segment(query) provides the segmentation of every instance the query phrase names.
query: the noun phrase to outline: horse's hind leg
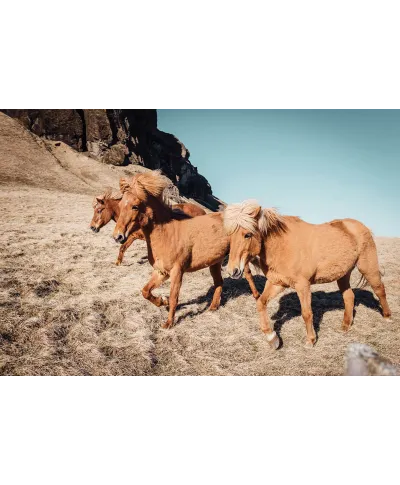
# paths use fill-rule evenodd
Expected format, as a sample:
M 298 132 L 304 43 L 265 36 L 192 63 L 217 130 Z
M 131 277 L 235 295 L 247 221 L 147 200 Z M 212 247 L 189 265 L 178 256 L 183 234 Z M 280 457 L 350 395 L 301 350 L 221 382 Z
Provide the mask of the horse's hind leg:
M 244 275 L 250 287 L 252 294 L 255 299 L 258 299 L 260 295 L 255 285 L 255 284 L 250 268 L 248 262 L 245 266 L 244 271 Z
M 342 324 L 342 330 L 347 331 L 350 327 L 352 323 L 353 319 L 354 301 L 354 293 L 350 286 L 350 279 L 351 271 L 337 281 L 338 286 L 343 298 L 345 307 L 343 323 Z
M 223 280 L 221 270 L 222 263 L 217 263 L 217 264 L 210 266 L 210 272 L 213 279 L 215 288 L 212 301 L 210 305 L 209 310 L 213 311 L 218 309 L 220 305 L 222 290 L 223 284 Z
M 169 314 L 166 323 L 161 326 L 164 328 L 170 328 L 174 323 L 174 319 L 180 290 L 182 282 L 183 274 L 181 268 L 175 268 L 170 272 L 171 285 L 170 289 L 169 306 Z
M 379 300 L 382 308 L 384 318 L 391 318 L 391 311 L 387 301 L 385 287 L 381 279 L 381 274 L 380 276 L 379 270 L 375 272 L 364 272 L 359 268 L 360 272 L 363 274 L 375 293 Z
M 384 318 L 390 318 L 391 312 L 386 297 L 385 287 L 381 279 L 381 275 L 379 269 L 376 246 L 371 235 L 371 240 L 367 245 L 366 249 L 361 254 L 357 263 L 357 266 L 360 272 L 366 279 L 379 299 L 382 309 Z
M 149 282 L 145 286 L 142 290 L 142 294 L 144 298 L 148 300 L 156 306 L 159 307 L 164 305 L 164 306 L 168 305 L 168 299 L 159 296 L 157 297 L 152 294 L 152 290 L 160 286 L 168 277 L 168 275 L 164 275 L 157 271 L 154 271 Z
M 310 284 L 308 281 L 297 284 L 295 288 L 298 294 L 301 306 L 302 317 L 303 317 L 306 327 L 307 336 L 306 343 L 306 347 L 311 347 L 315 344 L 316 340 L 316 334 L 313 325 L 313 316 L 311 302 L 311 293 Z

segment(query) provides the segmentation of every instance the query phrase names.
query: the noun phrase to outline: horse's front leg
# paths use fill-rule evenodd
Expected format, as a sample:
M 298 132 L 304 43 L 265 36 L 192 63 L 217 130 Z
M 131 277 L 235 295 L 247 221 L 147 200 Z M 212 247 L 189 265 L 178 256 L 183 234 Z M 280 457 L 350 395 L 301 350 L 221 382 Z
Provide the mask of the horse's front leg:
M 354 304 L 354 293 L 350 286 L 350 280 L 351 270 L 348 273 L 337 281 L 338 286 L 343 298 L 345 310 L 344 313 L 344 317 L 342 325 L 342 331 L 348 331 L 351 325 L 353 320 Z
M 122 244 L 119 250 L 119 254 L 117 260 L 115 264 L 117 265 L 121 265 L 124 255 L 125 252 L 131 245 L 136 239 L 140 239 L 140 236 L 136 233 L 132 233 L 128 238 L 126 242 Z
M 165 274 L 162 274 L 158 271 L 154 271 L 149 282 L 147 284 L 142 290 L 143 297 L 158 307 L 163 306 L 168 306 L 168 299 L 160 296 L 157 297 L 152 294 L 152 290 L 160 286 L 169 276 Z
M 301 311 L 306 327 L 307 338 L 306 339 L 306 347 L 312 348 L 316 341 L 316 334 L 313 325 L 313 316 L 311 302 L 311 292 L 310 285 L 309 281 L 305 281 L 297 284 L 295 286 L 300 302 L 301 306 Z
M 248 262 L 245 266 L 244 271 L 244 275 L 250 287 L 252 294 L 255 299 L 257 299 L 261 296 L 260 295 L 255 285 L 255 284 L 249 265 L 249 263 Z
M 182 282 L 183 275 L 183 271 L 180 267 L 176 267 L 171 270 L 170 274 L 171 284 L 170 288 L 169 305 L 169 314 L 166 323 L 161 326 L 164 328 L 170 328 L 174 323 L 174 319 L 180 290 Z
M 261 330 L 266 334 L 267 340 L 270 346 L 275 350 L 279 347 L 279 339 L 276 333 L 271 326 L 271 324 L 268 316 L 267 307 L 268 302 L 274 298 L 280 293 L 284 290 L 284 286 L 274 285 L 267 279 L 263 292 L 258 299 L 256 304 L 260 317 L 260 322 Z
M 220 305 L 222 290 L 223 284 L 223 280 L 221 272 L 221 267 L 222 263 L 217 263 L 217 264 L 210 266 L 210 272 L 213 278 L 215 288 L 213 298 L 209 308 L 209 310 L 213 311 L 218 309 Z

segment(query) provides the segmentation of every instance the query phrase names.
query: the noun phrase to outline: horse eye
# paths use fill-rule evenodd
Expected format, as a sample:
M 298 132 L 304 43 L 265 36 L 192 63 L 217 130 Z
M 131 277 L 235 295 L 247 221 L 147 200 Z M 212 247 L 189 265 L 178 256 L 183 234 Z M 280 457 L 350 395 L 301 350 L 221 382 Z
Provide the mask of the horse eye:
M 137 210 L 140 208 L 136 205 L 133 205 L 132 208 L 133 210 Z
M 246 238 L 251 238 L 252 236 L 252 234 L 250 233 L 246 233 L 244 237 L 244 238 L 248 239 Z

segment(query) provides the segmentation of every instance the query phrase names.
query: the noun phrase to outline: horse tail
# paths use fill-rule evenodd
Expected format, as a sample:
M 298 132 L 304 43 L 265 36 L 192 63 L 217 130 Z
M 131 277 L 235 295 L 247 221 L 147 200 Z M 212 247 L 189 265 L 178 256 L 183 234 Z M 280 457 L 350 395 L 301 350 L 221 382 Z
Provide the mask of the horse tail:
M 369 285 L 368 279 L 364 275 L 370 276 L 373 274 L 377 276 L 378 272 L 382 278 L 384 274 L 379 266 L 377 251 L 374 235 L 371 229 L 365 226 L 361 223 L 359 223 L 361 240 L 359 242 L 360 247 L 359 252 L 359 257 L 357 263 L 357 267 L 361 274 L 361 276 L 357 284 L 357 288 L 364 288 Z
M 356 283 L 356 288 L 360 288 L 361 289 L 365 288 L 368 284 L 368 282 L 364 275 L 361 275 L 361 276 L 357 284 Z
M 364 275 L 361 275 L 361 276 L 357 284 L 356 283 L 356 288 L 358 288 L 362 289 L 368 286 L 368 282 Z M 382 271 L 381 267 L 380 269 L 379 267 L 379 272 L 381 277 L 383 277 L 385 275 L 385 271 Z

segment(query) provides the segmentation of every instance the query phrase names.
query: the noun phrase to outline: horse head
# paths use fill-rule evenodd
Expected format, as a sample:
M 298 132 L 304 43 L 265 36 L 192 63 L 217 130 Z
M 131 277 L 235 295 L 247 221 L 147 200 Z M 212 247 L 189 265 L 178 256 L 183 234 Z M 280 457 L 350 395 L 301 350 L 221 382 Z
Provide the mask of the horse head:
M 120 179 L 120 189 L 123 195 L 120 204 L 120 214 L 116 225 L 113 234 L 114 239 L 121 244 L 125 242 L 131 233 L 146 225 L 149 219 L 149 213 L 152 211 L 151 206 L 154 200 L 161 200 L 164 190 L 171 182 L 158 171 L 153 171 L 136 175 L 129 181 L 123 178 Z
M 114 206 L 121 198 L 121 194 L 110 189 L 106 189 L 104 193 L 100 196 L 96 196 L 93 201 L 93 207 L 94 211 L 92 220 L 90 224 L 90 228 L 92 231 L 97 233 L 104 226 L 110 222 L 110 220 L 116 217 L 116 209 Z

